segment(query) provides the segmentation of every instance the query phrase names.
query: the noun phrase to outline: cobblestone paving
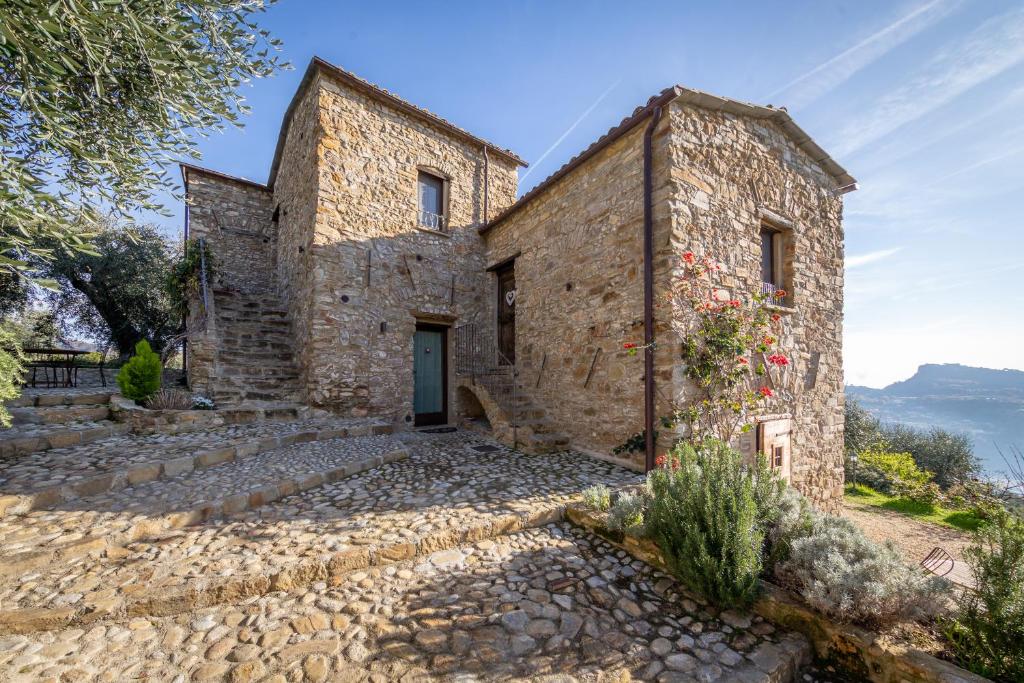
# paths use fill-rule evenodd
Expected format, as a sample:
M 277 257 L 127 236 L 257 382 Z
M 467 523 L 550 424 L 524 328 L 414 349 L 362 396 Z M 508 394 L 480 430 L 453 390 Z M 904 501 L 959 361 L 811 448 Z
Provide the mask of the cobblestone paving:
M 402 435 L 412 449 L 411 457 L 288 497 L 231 518 L 180 529 L 155 541 L 134 543 L 112 557 L 89 557 L 6 580 L 0 589 L 0 609 L 78 605 L 111 598 L 141 586 L 152 591 L 170 590 L 191 581 L 208 581 L 211 577 L 268 576 L 296 566 L 303 560 L 316 560 L 340 551 L 396 546 L 411 555 L 424 537 L 456 536 L 459 531 L 516 514 L 535 514 L 560 507 L 592 483 L 624 484 L 641 481 L 641 475 L 576 454 L 527 456 L 483 438 L 461 432 L 447 435 Z M 479 453 L 470 448 L 483 443 L 497 447 L 493 453 Z M 311 444 L 295 445 L 300 451 Z
M 136 618 L 26 636 L 0 637 L 0 671 L 7 671 L 12 681 L 66 680 L 237 681 L 557 680 L 562 681 L 626 680 L 627 671 L 634 679 L 665 681 L 768 681 L 791 676 L 793 663 L 806 653 L 806 642 L 750 615 L 717 612 L 680 591 L 672 579 L 568 525 L 551 525 L 441 552 L 417 560 L 368 569 L 295 592 L 276 592 L 235 605 L 210 608 L 179 617 Z
M 304 482 L 310 477 L 315 477 L 303 489 L 322 483 L 317 477 L 355 463 L 395 453 L 406 448 L 401 442 L 389 436 L 366 436 L 306 442 L 243 457 L 217 466 L 204 468 L 62 504 L 51 510 L 43 510 L 0 518 L 0 550 L 6 559 L 31 551 L 41 551 L 54 546 L 64 546 L 87 537 L 113 537 L 137 526 L 141 520 L 154 520 L 162 515 L 195 510 L 214 501 L 223 501 L 229 512 L 249 507 L 249 494 L 266 487 L 271 500 L 270 488 L 284 481 Z

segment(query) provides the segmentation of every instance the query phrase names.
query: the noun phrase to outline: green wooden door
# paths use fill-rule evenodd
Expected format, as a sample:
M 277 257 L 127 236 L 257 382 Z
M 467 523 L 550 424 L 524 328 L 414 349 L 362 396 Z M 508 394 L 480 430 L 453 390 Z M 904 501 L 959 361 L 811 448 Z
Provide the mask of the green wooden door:
M 443 424 L 447 421 L 446 406 L 446 332 L 443 328 L 425 327 L 417 327 L 414 338 L 414 409 L 416 425 Z

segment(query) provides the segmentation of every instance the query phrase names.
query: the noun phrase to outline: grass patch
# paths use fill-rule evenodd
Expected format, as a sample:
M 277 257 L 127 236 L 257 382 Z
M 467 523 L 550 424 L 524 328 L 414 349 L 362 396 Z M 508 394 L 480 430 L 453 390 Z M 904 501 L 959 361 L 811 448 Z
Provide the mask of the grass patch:
M 863 485 L 852 486 L 848 484 L 845 488 L 845 495 L 855 502 L 900 513 L 922 521 L 938 524 L 969 532 L 976 530 L 986 522 L 971 510 L 950 510 L 940 506 L 923 503 L 907 499 L 890 496 Z

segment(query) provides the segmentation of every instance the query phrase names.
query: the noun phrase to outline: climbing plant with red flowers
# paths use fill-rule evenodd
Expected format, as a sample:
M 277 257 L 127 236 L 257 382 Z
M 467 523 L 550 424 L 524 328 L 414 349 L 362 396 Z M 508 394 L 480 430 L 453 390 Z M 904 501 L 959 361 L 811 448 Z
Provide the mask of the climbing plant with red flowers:
M 667 303 L 672 312 L 672 330 L 681 340 L 681 359 L 685 366 L 685 375 L 694 384 L 684 400 L 673 402 L 671 415 L 662 417 L 662 425 L 669 428 L 685 426 L 685 438 L 695 442 L 712 437 L 728 443 L 739 433 L 748 431 L 752 426 L 754 414 L 772 408 L 781 409 L 794 398 L 788 387 L 792 367 L 790 356 L 779 347 L 783 319 L 771 302 L 785 297 L 785 292 L 740 294 L 729 292 L 716 283 L 727 279 L 721 265 L 706 257 L 699 258 L 690 250 L 680 256 L 680 266 L 672 281 Z M 632 355 L 641 347 L 627 342 L 623 347 Z

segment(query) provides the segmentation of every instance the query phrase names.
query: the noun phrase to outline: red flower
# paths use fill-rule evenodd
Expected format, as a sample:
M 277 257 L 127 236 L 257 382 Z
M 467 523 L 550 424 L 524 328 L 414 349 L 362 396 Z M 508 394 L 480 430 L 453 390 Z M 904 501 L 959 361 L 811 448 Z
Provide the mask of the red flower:
M 728 305 L 733 308 L 740 308 L 741 304 L 742 303 L 738 300 L 733 299 L 728 302 Z
M 633 349 L 637 347 L 637 343 L 628 342 L 623 344 L 623 348 L 628 350 L 629 349 Z
M 767 360 L 770 364 L 778 366 L 785 366 L 789 364 L 789 359 L 781 354 L 773 354 L 769 356 L 768 355 Z
M 696 259 L 694 253 L 691 251 L 687 251 L 682 254 L 683 261 L 690 265 L 694 264 Z
M 661 467 L 665 465 L 667 458 L 665 454 L 663 454 L 656 457 L 655 462 L 656 466 Z
M 738 357 L 737 359 L 737 363 L 741 365 L 745 366 L 749 364 L 749 362 L 746 358 L 742 357 Z
M 758 390 L 762 397 L 768 398 L 773 396 L 773 392 L 768 386 L 763 386 Z
M 777 322 L 781 319 L 781 315 L 777 313 L 771 315 L 771 319 L 773 322 Z
M 775 296 L 777 298 L 784 298 L 787 296 L 787 292 L 784 290 L 780 289 L 776 291 Z
M 770 336 L 765 336 L 763 339 L 763 343 L 767 345 L 770 345 L 775 343 L 775 338 L 769 335 Z

